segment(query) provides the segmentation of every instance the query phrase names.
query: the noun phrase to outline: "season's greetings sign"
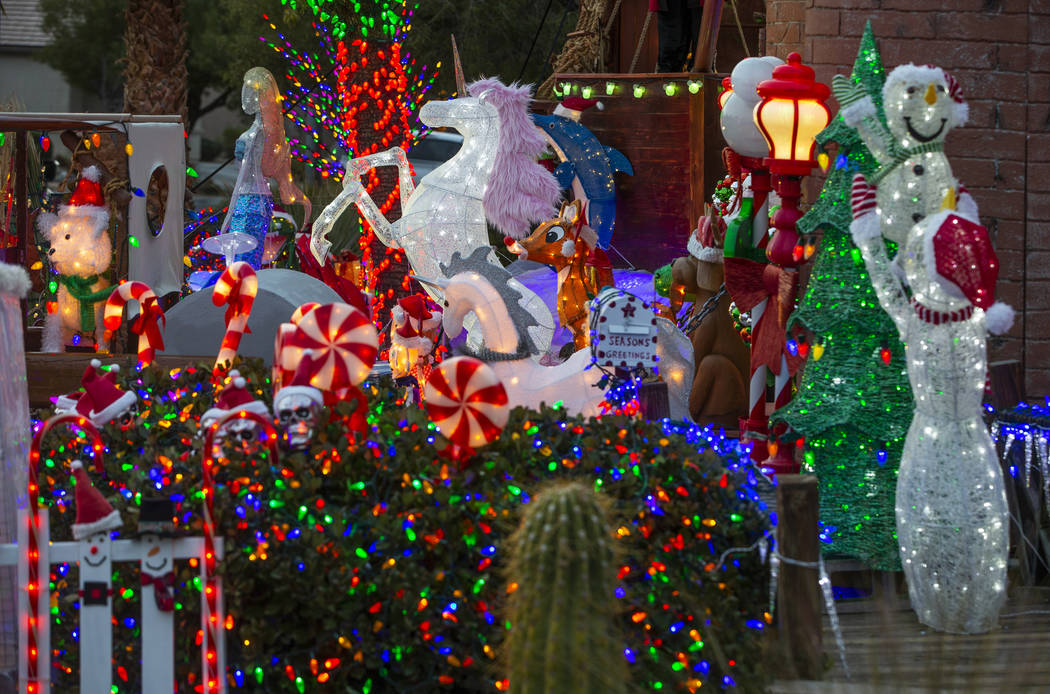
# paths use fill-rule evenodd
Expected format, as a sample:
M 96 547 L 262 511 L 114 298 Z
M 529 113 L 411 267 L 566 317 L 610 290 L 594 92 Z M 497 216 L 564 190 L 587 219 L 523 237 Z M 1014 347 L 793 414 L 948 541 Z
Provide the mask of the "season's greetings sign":
M 601 366 L 631 369 L 642 367 L 653 368 L 657 362 L 657 326 L 655 313 L 639 298 L 616 288 L 609 287 L 603 290 L 593 302 L 591 316 L 591 349 L 597 364 Z

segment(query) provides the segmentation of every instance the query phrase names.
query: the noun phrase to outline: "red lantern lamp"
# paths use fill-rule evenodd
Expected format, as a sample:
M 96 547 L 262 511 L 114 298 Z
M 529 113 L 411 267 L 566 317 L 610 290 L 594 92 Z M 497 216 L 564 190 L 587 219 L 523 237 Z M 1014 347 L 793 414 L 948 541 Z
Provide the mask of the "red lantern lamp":
M 790 176 L 807 176 L 816 164 L 814 159 L 815 137 L 830 123 L 831 113 L 825 102 L 831 94 L 827 85 L 815 81 L 813 69 L 801 63 L 801 57 L 796 51 L 787 57 L 787 63 L 773 69 L 772 78 L 758 84 L 757 91 L 762 100 L 754 109 L 755 123 L 769 145 L 770 154 L 764 161 L 771 173 Z

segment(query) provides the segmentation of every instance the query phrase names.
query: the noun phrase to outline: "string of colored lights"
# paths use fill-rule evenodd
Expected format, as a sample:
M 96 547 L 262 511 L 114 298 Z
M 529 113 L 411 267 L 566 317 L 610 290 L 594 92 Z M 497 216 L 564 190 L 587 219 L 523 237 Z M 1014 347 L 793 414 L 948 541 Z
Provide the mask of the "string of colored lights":
M 361 157 L 397 146 L 409 151 L 421 130 L 415 115 L 438 73 L 424 65 L 417 70 L 416 61 L 402 46 L 410 30 L 414 7 L 405 0 L 392 0 L 366 9 L 362 3 L 354 3 L 355 15 L 348 23 L 323 10 L 324 0 L 311 0 L 308 5 L 315 15 L 313 25 L 318 49 L 310 51 L 300 50 L 264 15 L 276 39 L 259 38 L 288 62 L 287 80 L 290 86 L 284 96 L 285 113 L 295 126 L 288 131 L 292 155 L 318 171 L 322 179 L 343 180 L 346 157 Z M 393 265 L 403 263 L 403 252 L 380 245 L 368 223 L 359 216 L 361 260 L 368 290 L 375 296 L 374 315 L 378 326 L 385 318 L 384 308 L 392 305 L 395 298 L 394 286 L 380 287 L 379 277 Z M 389 213 L 401 196 L 396 182 L 386 197 L 378 201 L 381 214 Z M 368 172 L 365 187 L 371 197 L 382 184 L 377 170 Z M 407 274 L 397 285 L 401 290 L 410 291 Z M 359 37 L 346 39 L 349 25 L 358 30 Z M 381 258 L 375 255 L 379 248 L 384 249 Z
M 544 480 L 564 476 L 590 480 L 618 506 L 616 535 L 624 552 L 615 593 L 623 603 L 624 657 L 645 689 L 752 688 L 765 680 L 758 655 L 761 632 L 773 619 L 764 610 L 766 569 L 755 555 L 737 556 L 720 568 L 717 560 L 728 547 L 748 545 L 769 530 L 753 467 L 737 442 L 707 428 L 617 416 L 587 421 L 559 410 L 515 411 L 501 438 L 472 458 L 467 473 L 456 473 L 439 454 L 445 442 L 420 409 L 404 409 L 392 384 L 367 384 L 369 432 L 357 436 L 344 425 L 352 406 L 337 404 L 334 419 L 320 433 L 326 443 L 276 459 L 244 441 L 245 451 L 229 451 L 214 471 L 214 523 L 227 542 L 223 568 L 230 686 L 294 692 L 342 689 L 406 692 L 423 681 L 474 691 L 506 691 L 510 683 L 493 675 L 494 662 L 507 627 L 499 606 L 515 585 L 502 579 L 502 543 L 518 509 Z M 160 494 L 175 500 L 177 526 L 197 534 L 202 524 L 199 418 L 214 398 L 208 366 L 167 372 L 154 367 L 118 377 L 140 396 L 140 420 L 125 429 L 107 426 L 106 478 L 95 482 L 127 519 L 143 495 Z M 141 627 L 133 615 L 139 592 L 137 573 L 123 568 L 114 572 L 116 667 L 115 693 L 137 691 L 141 676 L 127 658 Z M 52 572 L 53 658 L 58 689 L 75 673 L 75 605 L 63 596 L 70 566 L 59 566 Z M 42 452 L 42 502 L 51 506 L 56 534 L 72 521 L 72 499 L 61 462 L 82 452 L 82 438 Z M 178 573 L 176 622 L 186 629 L 177 642 L 194 654 L 200 646 L 200 576 L 186 566 Z M 201 690 L 199 658 L 178 657 L 177 675 L 179 692 Z M 267 400 L 268 387 L 262 367 L 240 364 L 255 396 Z

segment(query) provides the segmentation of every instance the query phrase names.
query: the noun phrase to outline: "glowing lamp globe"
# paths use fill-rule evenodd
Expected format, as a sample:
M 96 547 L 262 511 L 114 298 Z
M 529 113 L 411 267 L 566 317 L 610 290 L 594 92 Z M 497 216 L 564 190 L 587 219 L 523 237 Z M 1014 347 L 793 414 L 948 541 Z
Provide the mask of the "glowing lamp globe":
M 815 164 L 814 158 L 815 138 L 830 122 L 831 114 L 825 102 L 830 95 L 829 87 L 814 80 L 814 71 L 801 63 L 801 56 L 797 53 L 790 53 L 786 64 L 774 68 L 771 79 L 759 83 L 757 90 L 761 100 L 754 110 L 754 122 L 769 145 L 769 153 L 764 162 L 773 174 L 807 176 Z

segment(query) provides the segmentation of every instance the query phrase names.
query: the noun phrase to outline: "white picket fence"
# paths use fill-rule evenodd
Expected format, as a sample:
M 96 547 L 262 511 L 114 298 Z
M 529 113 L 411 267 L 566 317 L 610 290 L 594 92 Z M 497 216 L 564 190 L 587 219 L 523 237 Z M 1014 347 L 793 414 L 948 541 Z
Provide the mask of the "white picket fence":
M 109 540 L 109 532 L 77 541 L 50 542 L 47 512 L 39 514 L 37 572 L 45 589 L 39 591 L 36 605 L 29 605 L 29 558 L 26 554 L 30 521 L 28 513 L 20 513 L 18 544 L 0 544 L 0 566 L 17 566 L 19 591 L 19 691 L 23 694 L 49 694 L 51 690 L 50 593 L 46 588 L 52 565 L 78 563 L 80 599 L 79 620 L 80 694 L 104 694 L 110 692 L 113 681 L 112 614 L 112 564 L 149 562 L 150 567 L 164 567 L 165 572 L 174 569 L 174 561 L 196 558 L 201 572 L 201 586 L 206 585 L 208 578 L 205 573 L 204 537 L 195 537 Z M 155 601 L 153 584 L 143 585 L 140 596 L 141 612 L 142 694 L 172 694 L 175 687 L 174 658 L 174 613 L 160 610 Z M 225 643 L 221 636 L 216 644 L 218 673 L 225 673 Z M 29 653 L 29 632 L 36 625 L 36 654 Z M 226 692 L 226 678 L 220 677 L 211 691 Z M 207 631 L 205 622 L 207 610 L 202 589 L 202 630 Z M 35 659 L 36 678 L 29 680 L 30 663 Z M 219 542 L 216 559 L 221 560 L 222 547 Z M 222 614 L 221 601 L 218 614 Z

